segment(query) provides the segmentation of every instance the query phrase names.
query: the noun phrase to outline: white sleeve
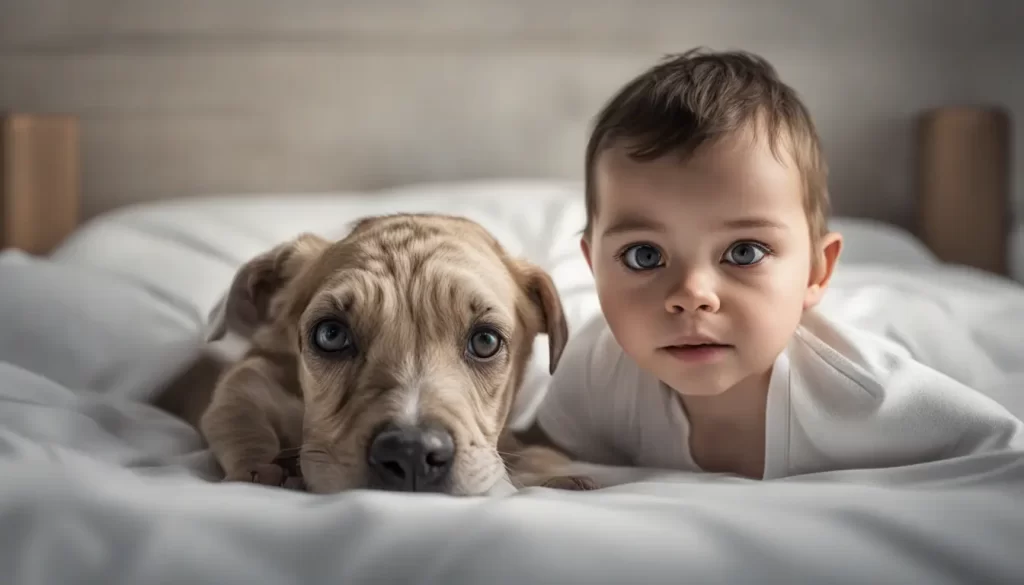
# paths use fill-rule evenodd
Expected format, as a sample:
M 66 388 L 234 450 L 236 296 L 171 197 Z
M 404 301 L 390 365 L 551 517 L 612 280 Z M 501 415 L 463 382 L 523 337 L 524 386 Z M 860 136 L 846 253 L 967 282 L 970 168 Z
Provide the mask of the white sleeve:
M 946 448 L 945 458 L 957 457 L 1002 450 L 1024 450 L 1024 423 L 1003 405 L 990 397 L 957 381 L 942 373 L 915 362 L 920 370 L 924 371 L 922 377 L 933 380 L 931 387 L 935 391 L 920 409 L 921 415 L 917 426 L 948 424 L 953 432 L 951 438 L 956 437 Z M 911 401 L 908 397 L 903 400 L 905 409 Z M 892 410 L 899 410 L 898 403 Z
M 538 407 L 536 415 L 536 423 L 556 446 L 575 459 L 606 465 L 624 465 L 623 457 L 616 452 L 607 436 L 610 426 L 608 417 L 606 400 L 611 382 L 603 372 L 595 371 L 595 360 L 600 354 L 599 348 L 604 342 L 603 319 L 597 319 L 583 327 L 571 338 L 551 379 L 546 395 Z
M 995 400 L 915 360 L 906 349 L 884 338 L 842 326 L 819 327 L 814 335 L 800 335 L 806 344 L 800 354 L 799 383 L 792 388 L 794 413 L 810 445 L 802 450 L 804 464 L 825 454 L 846 465 L 888 466 L 908 465 L 999 450 L 1024 448 L 1024 423 Z

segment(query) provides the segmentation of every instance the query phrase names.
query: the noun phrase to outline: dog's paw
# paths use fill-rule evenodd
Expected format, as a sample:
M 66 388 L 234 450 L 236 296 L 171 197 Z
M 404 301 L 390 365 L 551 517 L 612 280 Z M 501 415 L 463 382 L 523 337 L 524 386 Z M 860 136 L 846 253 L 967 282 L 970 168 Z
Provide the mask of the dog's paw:
M 307 489 L 303 477 L 289 476 L 282 482 L 281 487 L 287 489 L 297 491 L 307 491 Z
M 297 449 L 288 449 L 283 451 L 271 463 L 244 463 L 240 465 L 229 467 L 225 474 L 223 481 L 232 482 L 253 483 L 301 491 L 306 491 L 306 486 L 302 476 Z
M 584 476 L 559 476 L 548 479 L 539 486 L 554 489 L 572 491 L 589 491 L 599 489 L 601 487 L 594 479 Z
M 283 467 L 273 463 L 268 464 L 259 464 L 254 466 L 250 471 L 250 481 L 257 484 L 282 487 L 288 476 Z
M 262 485 L 275 486 L 282 486 L 287 478 L 288 480 L 288 475 L 284 468 L 274 463 L 267 463 L 263 464 L 256 464 L 227 473 L 223 481 L 230 482 L 257 483 Z

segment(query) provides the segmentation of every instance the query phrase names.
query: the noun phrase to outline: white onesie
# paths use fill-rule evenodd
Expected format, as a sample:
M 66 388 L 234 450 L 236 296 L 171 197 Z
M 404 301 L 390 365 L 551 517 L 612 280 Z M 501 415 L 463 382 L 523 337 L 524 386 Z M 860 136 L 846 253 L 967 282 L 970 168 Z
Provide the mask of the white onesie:
M 778 357 L 771 376 L 767 400 L 764 479 L 841 469 L 894 467 L 1006 448 L 1024 449 L 1024 424 L 996 401 L 913 359 L 907 350 L 885 338 L 831 321 L 815 311 L 808 311 L 787 349 Z M 598 316 L 572 336 L 537 413 L 537 423 L 554 442 L 577 458 L 594 463 L 700 472 L 689 451 L 689 425 L 678 395 L 630 359 L 617 344 L 603 316 Z

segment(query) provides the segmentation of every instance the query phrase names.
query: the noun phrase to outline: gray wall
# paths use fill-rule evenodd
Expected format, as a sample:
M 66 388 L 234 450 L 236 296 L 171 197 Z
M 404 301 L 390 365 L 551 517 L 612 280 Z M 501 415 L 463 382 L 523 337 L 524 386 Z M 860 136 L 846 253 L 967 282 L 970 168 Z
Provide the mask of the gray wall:
M 1024 2 L 1008 0 L 720 0 L 716 2 L 637 0 L 362 0 L 0 0 L 0 109 L 71 112 L 83 120 L 85 214 L 90 215 L 125 203 L 208 193 L 306 191 L 371 188 L 415 181 L 502 176 L 579 177 L 588 121 L 616 86 L 663 54 L 699 45 L 755 50 L 770 58 L 804 97 L 816 117 L 833 167 L 832 188 L 837 214 L 876 217 L 909 226 L 912 220 L 911 133 L 914 116 L 924 108 L 951 103 L 998 103 L 1013 111 L 1019 143 L 1024 115 Z M 1018 148 L 1015 173 L 1019 178 L 1024 158 Z M 1024 200 L 1020 179 L 1016 179 L 1017 200 Z

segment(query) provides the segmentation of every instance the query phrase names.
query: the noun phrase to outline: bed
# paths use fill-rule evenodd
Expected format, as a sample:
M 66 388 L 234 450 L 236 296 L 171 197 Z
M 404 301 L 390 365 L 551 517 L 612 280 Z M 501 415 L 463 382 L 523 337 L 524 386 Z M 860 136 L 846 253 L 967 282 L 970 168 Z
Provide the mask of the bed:
M 571 331 L 598 310 L 596 298 L 577 244 L 583 217 L 581 186 L 573 181 L 494 180 L 417 184 L 377 191 L 196 197 L 124 206 L 85 221 L 46 256 L 9 249 L 0 254 L 0 521 L 3 529 L 0 563 L 9 585 L 52 583 L 392 583 L 681 583 L 1021 583 L 1024 579 L 1024 453 L 1007 453 L 897 469 L 818 474 L 762 483 L 720 476 L 697 477 L 655 470 L 600 469 L 613 487 L 583 494 L 533 488 L 503 496 L 470 499 L 363 492 L 318 496 L 257 486 L 217 484 L 215 467 L 194 427 L 154 406 L 154 395 L 202 354 L 205 317 L 243 260 L 302 230 L 340 237 L 350 221 L 365 214 L 415 210 L 459 213 L 482 222 L 514 253 L 528 257 L 550 271 L 563 296 Z M 845 234 L 846 248 L 822 311 L 885 334 L 909 347 L 921 360 L 986 392 L 1024 416 L 1024 288 L 1009 279 L 967 267 L 943 264 L 909 233 L 884 222 L 838 217 L 833 226 Z M 548 377 L 539 358 L 516 410 L 515 424 L 527 424 Z

